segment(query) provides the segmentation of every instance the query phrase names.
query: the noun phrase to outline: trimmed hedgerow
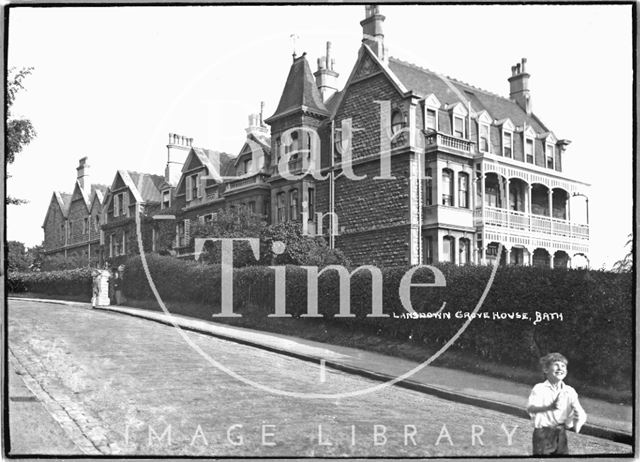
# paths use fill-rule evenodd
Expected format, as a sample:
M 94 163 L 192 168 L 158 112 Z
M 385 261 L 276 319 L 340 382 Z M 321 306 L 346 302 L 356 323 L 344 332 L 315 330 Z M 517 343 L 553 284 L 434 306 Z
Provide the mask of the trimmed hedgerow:
M 572 373 L 594 385 L 630 389 L 632 373 L 632 275 L 586 270 L 560 270 L 530 267 L 500 267 L 480 309 L 488 318 L 474 319 L 451 347 L 456 350 L 505 365 L 537 367 L 538 357 L 551 351 L 560 351 L 569 358 Z M 450 315 L 450 319 L 408 319 L 396 317 L 406 313 L 397 294 L 400 280 L 409 268 L 381 268 L 383 279 L 383 311 L 391 317 L 366 317 L 371 311 L 371 279 L 367 271 L 360 271 L 352 276 L 350 306 L 354 318 L 339 317 L 339 288 L 337 272 L 331 271 L 320 277 L 318 287 L 318 311 L 325 316 L 320 320 L 325 326 L 338 325 L 356 334 L 385 339 L 399 340 L 414 345 L 423 345 L 432 351 L 441 348 L 459 329 L 466 320 L 460 314 L 473 311 L 486 289 L 493 268 L 468 266 L 436 265 L 446 278 L 446 287 L 412 288 L 411 293 L 412 308 L 423 313 L 441 311 Z M 162 298 L 174 302 L 186 301 L 198 303 L 211 308 L 205 319 L 220 311 L 221 267 L 149 255 L 147 259 L 151 276 Z M 267 327 L 275 310 L 274 296 L 275 272 L 266 266 L 253 266 L 234 270 L 234 312 L 241 314 L 257 328 Z M 307 273 L 302 267 L 286 266 L 286 312 L 296 318 L 307 311 Z M 153 299 L 140 259 L 136 257 L 127 263 L 124 278 L 125 295 L 137 299 Z M 434 277 L 428 269 L 414 274 L 413 282 L 432 282 Z M 563 320 L 532 322 L 545 313 L 557 313 Z M 529 320 L 510 318 L 513 313 L 528 316 Z
M 53 271 L 12 273 L 8 273 L 7 284 L 9 292 L 19 293 L 22 292 L 30 292 L 54 295 L 73 295 L 86 296 L 88 301 L 92 295 L 92 280 L 90 268 L 78 268 L 69 270 Z

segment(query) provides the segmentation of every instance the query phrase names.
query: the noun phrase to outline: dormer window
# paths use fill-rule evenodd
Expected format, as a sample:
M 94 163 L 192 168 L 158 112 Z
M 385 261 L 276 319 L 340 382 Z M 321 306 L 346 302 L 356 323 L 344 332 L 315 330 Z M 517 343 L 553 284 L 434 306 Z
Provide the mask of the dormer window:
M 394 135 L 403 129 L 405 125 L 404 118 L 400 110 L 396 110 L 392 112 L 391 123 L 391 129 L 392 135 Z
M 454 115 L 453 118 L 453 133 L 455 137 L 461 138 L 465 138 L 464 118 L 460 116 Z
M 113 217 L 117 217 L 126 215 L 127 204 L 125 204 L 126 199 L 128 198 L 128 194 L 124 192 L 114 195 L 113 206 Z
M 478 126 L 478 151 L 486 153 L 490 152 L 490 124 L 494 121 L 485 109 L 479 113 L 477 118 Z
M 427 130 L 438 131 L 438 112 L 441 105 L 440 101 L 432 94 L 425 98 L 424 104 L 425 110 L 425 129 Z
M 446 105 L 446 110 L 450 111 L 451 117 L 452 135 L 457 138 L 467 139 L 467 128 L 465 120 L 469 114 L 466 108 L 462 103 L 459 102 L 452 105 Z
M 501 152 L 504 157 L 509 158 L 514 158 L 513 145 L 514 140 L 513 135 L 515 128 L 512 122 L 508 119 L 503 119 L 495 123 L 500 126 L 501 126 L 502 140 Z
M 553 144 L 546 144 L 546 164 L 547 168 L 552 169 L 554 169 L 554 148 Z
M 246 174 L 250 173 L 252 166 L 252 159 L 250 158 L 246 159 L 245 159 L 243 163 L 244 167 L 244 173 Z
M 525 159 L 527 163 L 533 164 L 534 162 L 534 143 L 533 139 L 529 138 L 525 138 Z
M 481 123 L 479 126 L 479 150 L 482 152 L 489 152 L 489 125 Z
M 186 187 L 186 200 L 189 201 L 202 197 L 202 187 L 199 174 L 198 173 L 187 176 Z
M 512 158 L 513 154 L 513 136 L 512 132 L 508 131 L 503 131 L 502 144 L 503 152 L 503 156 L 505 157 Z
M 170 190 L 167 190 L 162 192 L 162 196 L 161 209 L 166 209 L 170 207 L 171 205 L 170 200 L 171 196 L 170 194 Z

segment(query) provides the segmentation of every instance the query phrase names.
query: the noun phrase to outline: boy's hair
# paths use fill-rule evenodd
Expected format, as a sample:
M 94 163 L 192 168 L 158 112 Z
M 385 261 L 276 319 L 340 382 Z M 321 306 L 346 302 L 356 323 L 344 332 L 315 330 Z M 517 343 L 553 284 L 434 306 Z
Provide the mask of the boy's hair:
M 558 361 L 563 363 L 568 366 L 568 361 L 566 357 L 559 353 L 555 352 L 554 353 L 550 353 L 540 358 L 539 362 L 541 366 L 543 371 L 548 369 L 551 364 Z

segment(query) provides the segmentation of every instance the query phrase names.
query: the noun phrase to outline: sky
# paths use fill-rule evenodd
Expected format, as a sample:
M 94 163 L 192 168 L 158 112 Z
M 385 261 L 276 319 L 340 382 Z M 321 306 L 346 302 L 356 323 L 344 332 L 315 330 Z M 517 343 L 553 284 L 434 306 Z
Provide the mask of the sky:
M 194 145 L 237 154 L 243 145 L 248 114 L 259 112 L 260 102 L 265 101 L 265 118 L 274 113 L 291 64 L 294 45 L 298 55 L 305 51 L 314 72 L 328 40 L 332 42 L 339 87 L 343 86 L 355 61 L 362 37 L 363 6 L 231 6 L 11 8 L 9 22 L 8 67 L 34 67 L 14 105 L 13 114 L 30 118 L 39 134 L 8 168 L 7 194 L 30 201 L 25 205 L 7 207 L 7 240 L 18 240 L 31 247 L 43 241 L 42 225 L 53 191 L 72 192 L 79 158 L 89 156 L 90 182 L 111 185 L 117 169 L 163 174 L 166 161 L 168 132 L 194 138 Z M 590 183 L 589 204 L 591 267 L 609 267 L 626 253 L 624 245 L 632 229 L 632 18 L 630 5 L 400 5 L 383 5 L 385 42 L 390 55 L 508 97 L 510 68 L 526 56 L 533 111 L 559 138 L 572 140 L 564 158 L 563 171 L 574 179 Z

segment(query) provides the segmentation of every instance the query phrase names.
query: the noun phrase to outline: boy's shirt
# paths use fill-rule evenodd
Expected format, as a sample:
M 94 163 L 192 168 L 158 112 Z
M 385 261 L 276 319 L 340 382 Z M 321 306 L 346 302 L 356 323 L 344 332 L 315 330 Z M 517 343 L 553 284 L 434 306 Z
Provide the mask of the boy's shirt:
M 552 427 L 563 424 L 568 428 L 572 428 L 575 420 L 576 432 L 579 432 L 586 420 L 587 416 L 578 399 L 577 393 L 574 388 L 561 381 L 555 389 L 548 380 L 534 386 L 529 397 L 528 406 L 548 406 L 559 396 L 557 409 L 544 412 L 530 413 L 535 428 Z

